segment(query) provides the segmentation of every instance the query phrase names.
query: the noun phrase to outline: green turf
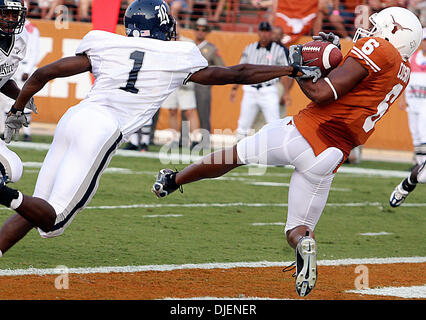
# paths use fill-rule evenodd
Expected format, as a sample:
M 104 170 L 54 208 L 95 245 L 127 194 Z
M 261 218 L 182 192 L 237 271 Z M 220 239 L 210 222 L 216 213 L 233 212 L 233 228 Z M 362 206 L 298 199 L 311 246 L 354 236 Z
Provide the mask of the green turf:
M 0 259 L 0 269 L 37 267 L 42 268 L 63 265 L 70 267 L 81 267 L 222 262 L 257 261 L 290 261 L 294 259 L 294 253 L 283 237 L 283 225 L 253 226 L 252 223 L 285 222 L 287 207 L 256 207 L 235 206 L 231 207 L 180 207 L 113 209 L 87 209 L 78 214 L 63 236 L 52 239 L 41 239 L 36 230 L 31 231 L 27 236 Z M 357 258 L 372 257 L 425 256 L 424 233 L 425 222 L 424 207 L 402 207 L 395 210 L 388 205 L 389 194 L 402 178 L 369 177 L 338 173 L 331 187 L 349 191 L 331 191 L 328 203 L 348 203 L 371 202 L 383 204 L 379 206 L 351 207 L 326 207 L 316 230 L 319 259 Z M 266 175 L 254 176 L 249 174 L 249 167 L 241 167 L 226 175 L 227 180 L 207 180 L 185 186 L 183 195 L 177 192 L 165 199 L 157 200 L 150 191 L 156 172 L 165 166 L 157 160 L 115 156 L 109 167 L 131 169 L 133 174 L 104 173 L 99 188 L 89 207 L 143 204 L 236 203 L 287 203 L 288 188 L 258 186 L 246 184 L 255 181 L 289 183 L 292 170 L 284 168 L 268 168 Z M 23 178 L 13 186 L 28 194 L 32 193 L 39 169 L 26 167 Z M 359 167 L 408 171 L 409 165 L 394 163 L 379 163 L 364 161 Z M 24 162 L 41 162 L 46 152 L 14 148 Z M 420 184 L 407 201 L 411 203 L 424 203 L 425 186 Z M 361 236 L 360 233 L 384 231 L 392 234 L 383 236 Z M 0 210 L 0 220 L 1 224 L 12 214 L 12 210 Z M 169 214 L 182 215 L 178 217 L 151 218 L 146 215 L 165 215 Z M 184 165 L 177 165 L 178 170 Z

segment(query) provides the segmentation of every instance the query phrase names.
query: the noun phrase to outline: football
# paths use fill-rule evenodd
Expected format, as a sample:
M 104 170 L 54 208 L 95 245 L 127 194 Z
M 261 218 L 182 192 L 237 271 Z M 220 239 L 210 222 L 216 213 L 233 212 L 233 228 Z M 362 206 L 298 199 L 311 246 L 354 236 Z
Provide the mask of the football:
M 339 48 L 331 43 L 326 41 L 315 40 L 307 43 L 303 45 L 302 50 L 302 54 L 304 65 L 311 66 L 317 66 L 321 68 L 322 76 L 326 76 L 331 70 L 337 67 L 342 60 L 343 56 Z

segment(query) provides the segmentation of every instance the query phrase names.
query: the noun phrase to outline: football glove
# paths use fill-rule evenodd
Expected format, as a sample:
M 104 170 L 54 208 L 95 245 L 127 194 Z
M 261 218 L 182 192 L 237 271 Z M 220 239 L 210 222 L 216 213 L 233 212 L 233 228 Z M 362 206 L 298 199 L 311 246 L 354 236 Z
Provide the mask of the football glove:
M 323 32 L 318 32 L 320 33 L 316 36 L 311 37 L 315 40 L 324 41 L 329 42 L 336 46 L 341 50 L 341 46 L 339 37 L 331 32 L 327 34 Z
M 302 49 L 303 45 L 292 45 L 289 49 L 289 54 L 290 64 L 293 68 L 293 72 L 290 77 L 301 79 L 306 79 L 311 78 L 314 83 L 322 76 L 320 68 L 315 66 L 303 66 Z M 300 71 L 303 75 L 299 76 L 298 75 Z
M 17 139 L 19 135 L 19 131 L 22 126 L 28 127 L 29 123 L 23 111 L 20 111 L 12 107 L 8 114 L 7 115 L 5 123 L 4 135 L 4 139 L 5 143 L 10 143 L 14 136 L 16 140 Z

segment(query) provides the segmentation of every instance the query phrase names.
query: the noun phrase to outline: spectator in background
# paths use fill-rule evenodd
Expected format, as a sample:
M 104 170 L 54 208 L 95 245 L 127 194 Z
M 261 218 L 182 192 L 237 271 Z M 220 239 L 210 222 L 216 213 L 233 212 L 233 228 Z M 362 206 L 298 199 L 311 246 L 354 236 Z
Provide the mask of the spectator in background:
M 12 78 L 16 82 L 17 86 L 21 89 L 29 77 L 36 68 L 39 61 L 40 43 L 40 33 L 37 27 L 27 19 L 25 22 L 25 31 L 27 34 L 27 46 L 25 58 L 21 62 Z M 32 110 L 25 108 L 24 113 L 30 124 L 28 127 L 23 127 L 23 141 L 31 141 L 31 126 Z M 5 95 L 1 95 L 0 99 L 4 115 L 8 112 L 16 100 L 11 99 Z M 26 8 L 29 8 L 28 4 L 28 0 L 24 1 Z M 4 129 L 4 122 L 2 119 L 2 132 Z
M 422 24 L 422 26 L 426 27 L 426 1 L 422 0 L 409 0 L 408 3 L 407 8 L 418 16 Z
M 187 0 L 189 1 L 183 0 L 165 0 L 168 4 L 170 8 L 170 12 L 173 17 L 177 20 L 178 20 L 179 13 L 183 10 L 188 10 L 192 5 L 192 1 L 194 0 Z
M 415 165 L 421 164 L 426 161 L 426 27 L 423 30 L 423 39 L 421 43 L 420 50 L 415 53 L 410 59 L 411 69 L 411 73 L 409 83 L 400 100 L 400 108 L 407 111 L 413 146 L 414 146 L 414 160 Z
M 195 91 L 198 115 L 199 115 L 200 127 L 203 131 L 202 144 L 203 148 L 210 148 L 210 138 L 209 134 L 211 130 L 210 116 L 211 112 L 211 86 L 194 83 L 195 87 L 194 86 Z M 215 45 L 207 40 L 206 38 L 210 31 L 210 28 L 208 22 L 205 18 L 199 18 L 196 22 L 194 31 L 195 37 L 194 41 L 204 57 L 207 61 L 209 66 L 213 65 L 220 66 L 224 66 L 225 64 L 218 52 L 218 50 Z
M 276 83 L 280 80 L 276 78 L 268 81 L 253 85 L 243 85 L 244 94 L 242 99 L 237 131 L 237 141 L 238 141 L 249 135 L 253 129 L 253 122 L 260 109 L 264 116 L 266 123 L 270 123 L 276 120 L 280 119 L 279 98 Z M 243 51 L 239 64 L 245 64 L 279 65 L 284 66 L 289 64 L 286 53 L 283 46 L 272 41 L 272 27 L 268 22 L 264 21 L 259 24 L 258 31 L 258 41 L 248 44 Z M 239 85 L 236 84 L 232 86 L 230 97 L 230 101 L 234 102 Z
M 91 5 L 92 5 L 92 0 L 76 0 L 77 3 L 78 1 L 78 20 L 81 22 L 91 22 L 91 18 L 89 14 L 89 10 Z
M 335 30 L 332 31 L 343 38 L 349 38 L 349 35 L 344 25 L 344 20 L 340 12 L 341 7 L 339 0 L 319 0 L 319 6 L 317 16 L 313 25 L 313 34 L 317 34 L 321 31 L 323 31 L 323 23 L 325 19 L 328 19 L 331 25 Z
M 63 0 L 38 0 L 38 4 L 40 9 L 41 9 L 41 19 L 51 20 L 55 15 L 55 11 L 56 7 L 63 4 Z
M 226 0 L 211 0 L 210 3 L 210 9 L 208 13 L 208 20 L 215 22 L 217 22 L 219 21 L 226 4 Z
M 285 34 L 289 35 L 287 42 L 283 43 L 286 45 L 290 45 L 296 41 L 301 37 L 310 33 L 318 11 L 318 0 L 272 0 L 272 15 L 271 19 L 274 25 L 281 26 Z
M 291 105 L 291 101 L 290 90 L 294 83 L 294 79 L 289 77 L 284 77 L 282 80 L 277 82 L 278 93 L 280 100 L 280 106 L 284 106 L 287 107 Z M 287 57 L 287 60 L 289 60 L 289 51 L 287 47 L 283 44 L 283 40 L 285 37 L 283 30 L 280 26 L 272 26 L 272 41 L 278 44 L 283 47 Z M 283 116 L 288 112 L 283 111 L 281 116 Z

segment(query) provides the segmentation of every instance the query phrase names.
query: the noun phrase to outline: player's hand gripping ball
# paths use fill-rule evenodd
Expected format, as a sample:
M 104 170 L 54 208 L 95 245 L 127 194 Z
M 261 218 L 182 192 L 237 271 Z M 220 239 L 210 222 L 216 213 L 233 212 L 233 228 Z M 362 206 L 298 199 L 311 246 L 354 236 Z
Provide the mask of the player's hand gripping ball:
M 314 40 L 303 45 L 302 50 L 303 65 L 310 66 L 316 66 L 320 68 L 322 73 L 323 77 L 327 75 L 330 71 L 338 66 L 342 60 L 343 56 L 339 48 L 334 44 L 328 41 Z

